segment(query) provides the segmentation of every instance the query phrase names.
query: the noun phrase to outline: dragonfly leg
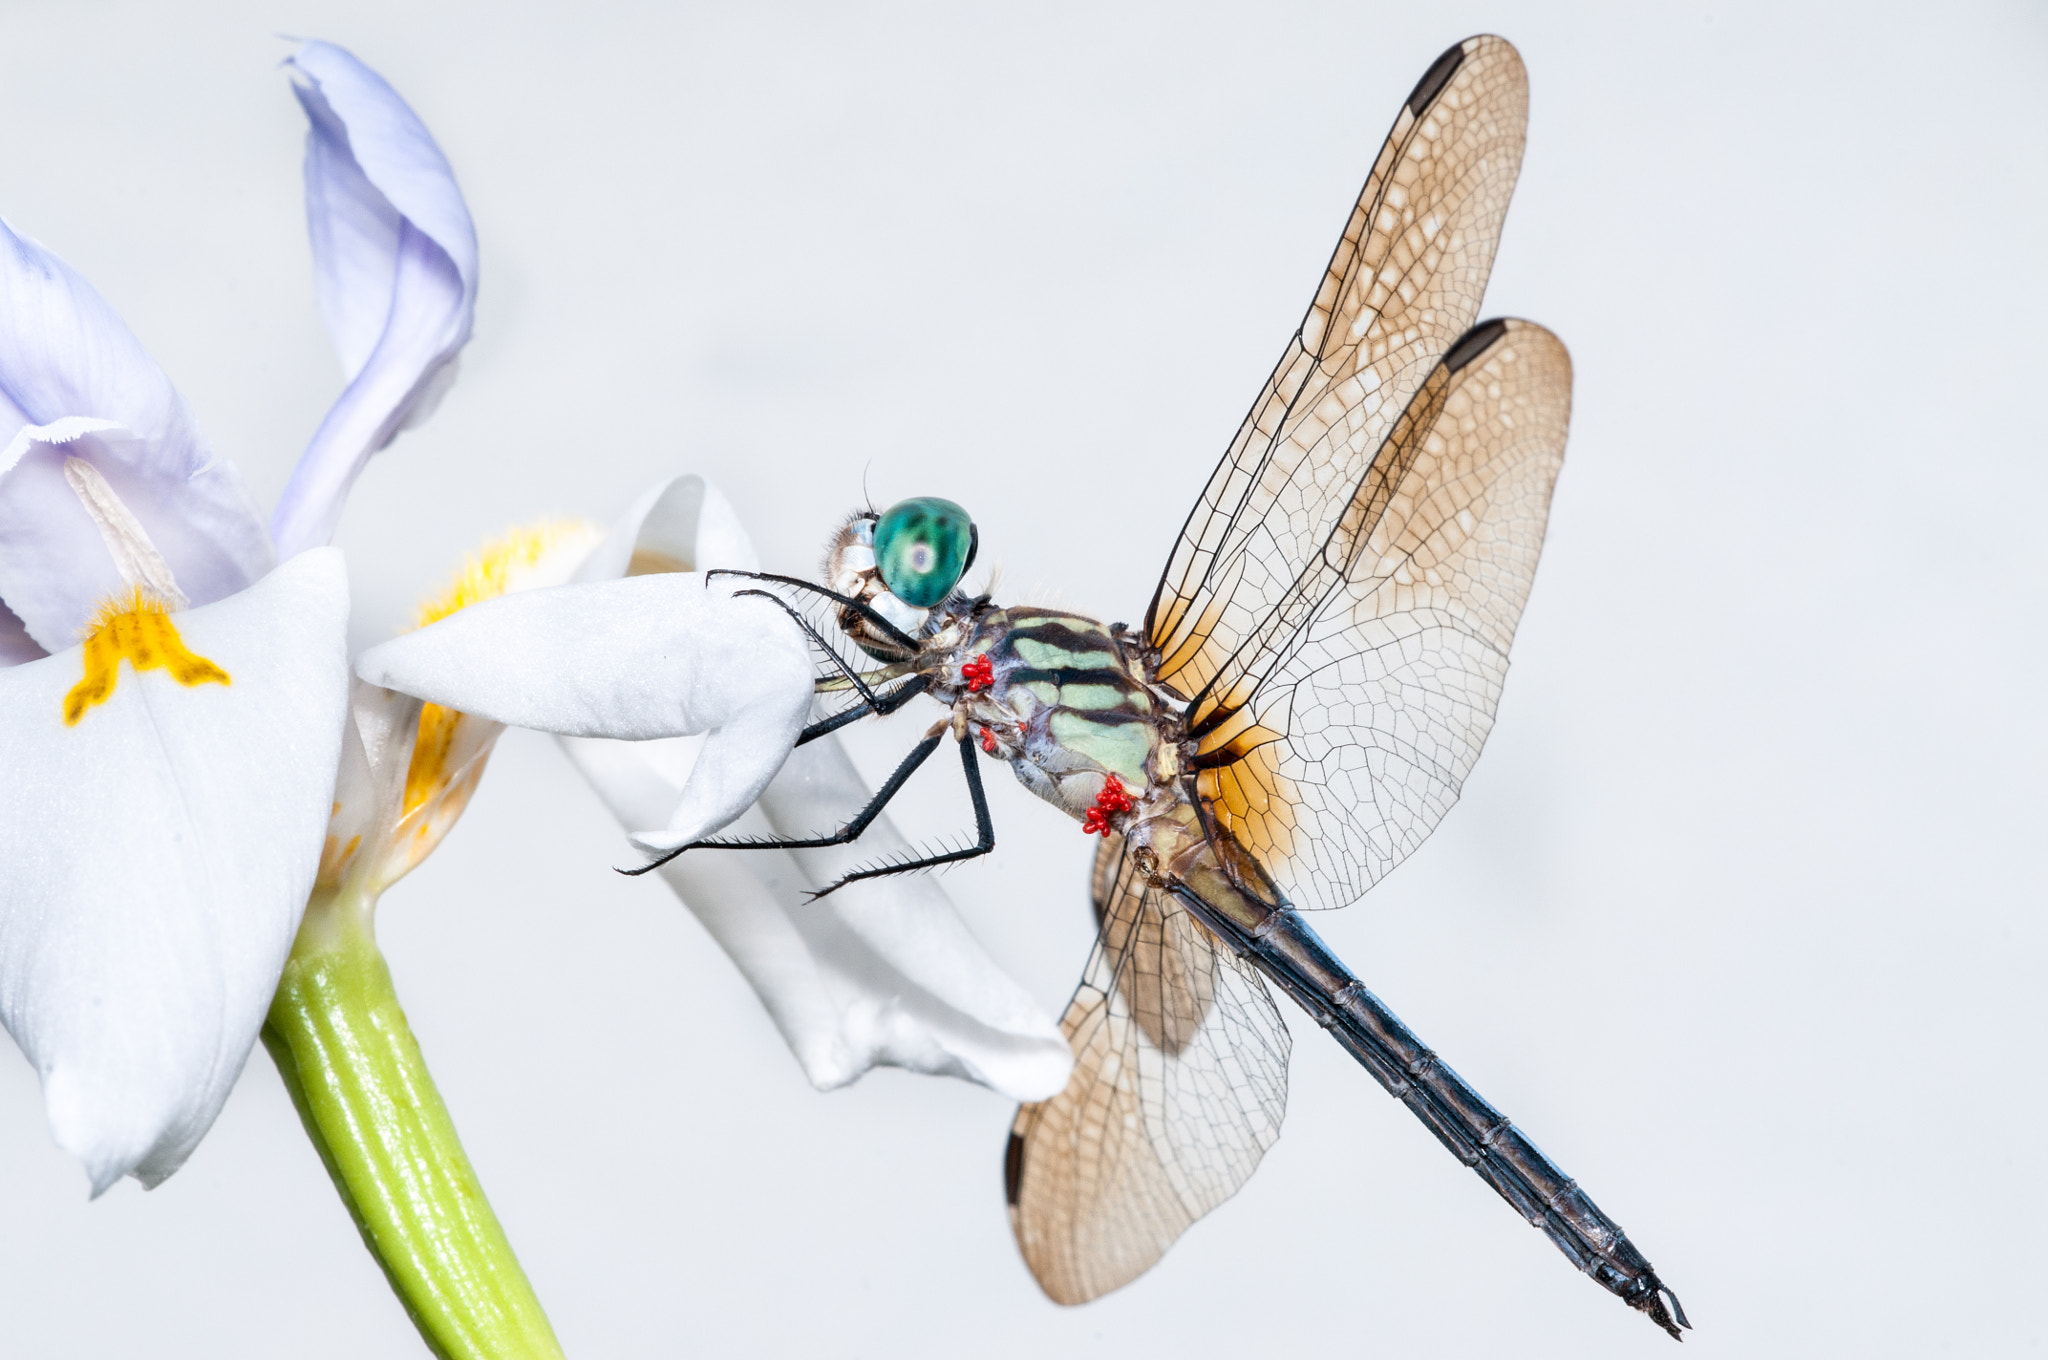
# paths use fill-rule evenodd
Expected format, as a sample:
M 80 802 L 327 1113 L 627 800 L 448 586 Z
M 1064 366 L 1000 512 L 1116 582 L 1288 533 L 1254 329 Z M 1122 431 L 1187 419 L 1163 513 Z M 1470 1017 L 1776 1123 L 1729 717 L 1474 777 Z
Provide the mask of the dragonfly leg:
M 755 597 L 767 599 L 783 610 L 826 656 L 845 679 L 871 708 L 877 703 L 877 695 L 859 673 L 850 668 L 801 613 L 787 601 L 772 592 L 758 589 L 734 591 L 734 597 Z
M 807 726 L 795 741 L 794 746 L 802 746 L 866 716 L 886 716 L 929 688 L 932 682 L 930 676 L 918 676 L 886 694 L 880 694 L 870 687 L 860 674 L 851 669 L 838 654 L 797 610 L 779 596 L 764 590 L 743 590 L 734 595 L 757 596 L 771 600 L 784 610 L 811 639 L 861 697 L 860 705 Z
M 1172 890 L 1194 917 L 1242 957 L 1250 959 L 1325 1028 L 1389 1092 L 1409 1108 L 1451 1152 L 1472 1169 L 1581 1270 L 1678 1339 L 1689 1324 L 1677 1298 L 1621 1229 L 1518 1129 L 1427 1047 L 1341 963 L 1293 908 L 1260 903 L 1211 873 L 1198 889 L 1182 883 Z
M 807 726 L 794 744 L 801 746 L 870 715 L 883 716 L 892 713 L 913 698 L 929 689 L 933 679 L 927 675 L 918 675 L 893 690 L 877 695 L 870 701 Z
M 807 591 L 831 600 L 877 627 L 891 641 L 902 647 L 907 654 L 914 655 L 919 649 L 918 643 L 864 602 L 838 593 L 805 579 L 772 573 L 751 572 L 734 569 L 714 569 L 706 573 L 706 579 L 723 575 L 772 582 Z
M 868 803 L 840 830 L 825 836 L 787 839 L 773 838 L 711 839 L 693 842 L 669 851 L 644 865 L 617 871 L 628 876 L 638 876 L 667 863 L 688 850 L 705 848 L 720 849 L 792 849 L 821 848 L 849 843 L 858 838 L 893 798 L 916 770 L 937 749 L 944 729 L 921 740 Z
M 963 736 L 959 741 L 964 772 L 976 818 L 978 838 L 974 845 L 961 849 L 863 868 L 852 872 L 811 895 L 811 900 L 816 901 L 850 883 L 867 879 L 920 871 L 949 863 L 959 862 L 990 853 L 995 845 L 993 826 L 979 772 L 979 762 L 974 750 L 973 736 Z M 925 740 L 935 745 L 939 737 L 936 733 Z

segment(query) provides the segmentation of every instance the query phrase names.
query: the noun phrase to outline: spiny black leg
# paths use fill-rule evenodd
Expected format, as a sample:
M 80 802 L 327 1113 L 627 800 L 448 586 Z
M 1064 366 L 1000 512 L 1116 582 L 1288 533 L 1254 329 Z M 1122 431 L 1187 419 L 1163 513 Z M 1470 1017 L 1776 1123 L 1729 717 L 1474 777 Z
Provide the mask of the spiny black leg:
M 910 752 L 867 804 L 838 831 L 826 836 L 796 839 L 705 840 L 684 848 L 719 848 L 742 849 L 769 848 L 820 848 L 849 843 L 857 839 L 885 808 L 912 775 L 937 748 L 944 734 L 943 730 L 926 737 Z
M 942 731 L 928 736 L 914 748 L 871 800 L 839 831 L 823 837 L 789 839 L 755 838 L 740 840 L 709 839 L 690 843 L 665 853 L 645 865 L 616 871 L 628 876 L 639 876 L 663 865 L 688 850 L 704 848 L 735 849 L 778 849 L 819 848 L 849 843 L 857 838 L 893 798 L 912 774 L 936 749 L 943 735 Z
M 928 688 L 932 682 L 929 676 L 921 676 L 885 695 L 877 694 L 858 673 L 853 670 L 794 607 L 777 595 L 763 590 L 735 591 L 735 596 L 755 596 L 771 600 L 785 611 L 812 640 L 860 695 L 862 701 L 860 705 L 806 727 L 793 746 L 801 746 L 870 714 L 886 716 Z
M 860 675 L 848 666 L 835 649 L 826 642 L 794 606 L 780 597 L 764 590 L 743 590 L 735 592 L 733 597 L 750 596 L 768 599 L 784 610 L 811 639 L 856 690 L 868 710 L 880 711 L 880 699 Z
M 913 698 L 929 689 L 933 679 L 927 675 L 919 675 L 894 690 L 878 696 L 873 706 L 856 706 L 807 726 L 794 744 L 799 747 L 872 714 L 880 716 L 890 714 Z
M 714 569 L 706 573 L 707 584 L 710 577 L 726 575 L 778 583 L 804 590 L 828 598 L 873 624 L 908 654 L 914 654 L 920 650 L 920 644 L 865 603 L 803 579 L 770 573 L 749 572 L 732 569 Z
M 959 742 L 966 779 L 974 808 L 978 831 L 978 840 L 974 846 L 930 856 L 857 870 L 846 875 L 827 887 L 812 894 L 811 901 L 817 901 L 851 882 L 911 872 L 985 855 L 994 849 L 994 831 L 981 781 L 972 736 L 963 735 Z

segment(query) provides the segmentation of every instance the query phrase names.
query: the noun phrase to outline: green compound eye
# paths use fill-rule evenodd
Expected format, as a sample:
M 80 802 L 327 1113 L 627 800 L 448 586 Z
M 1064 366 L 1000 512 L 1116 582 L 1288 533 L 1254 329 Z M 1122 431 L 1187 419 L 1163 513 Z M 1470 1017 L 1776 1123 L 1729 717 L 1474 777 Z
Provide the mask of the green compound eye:
M 934 607 L 947 596 L 973 561 L 978 545 L 978 534 L 966 510 L 951 501 L 934 497 L 920 497 L 896 503 L 881 515 L 874 528 L 874 550 L 882 579 L 896 598 L 916 608 Z

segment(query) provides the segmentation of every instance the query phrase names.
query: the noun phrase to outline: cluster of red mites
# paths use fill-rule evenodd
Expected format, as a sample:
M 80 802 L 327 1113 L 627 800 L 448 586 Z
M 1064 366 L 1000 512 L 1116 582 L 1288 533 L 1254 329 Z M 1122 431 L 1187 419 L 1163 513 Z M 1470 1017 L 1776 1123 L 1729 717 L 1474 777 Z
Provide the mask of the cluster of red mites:
M 984 654 L 965 663 L 961 669 L 962 678 L 967 682 L 968 692 L 973 693 L 993 687 L 992 663 L 988 655 Z
M 993 755 L 997 750 L 997 743 L 994 733 L 987 727 L 983 725 L 980 729 L 980 744 L 984 752 Z
M 1135 806 L 1117 776 L 1110 774 L 1107 778 L 1095 804 L 1084 815 L 1083 834 L 1101 834 L 1106 838 L 1113 832 L 1108 820 L 1110 813 L 1131 812 Z

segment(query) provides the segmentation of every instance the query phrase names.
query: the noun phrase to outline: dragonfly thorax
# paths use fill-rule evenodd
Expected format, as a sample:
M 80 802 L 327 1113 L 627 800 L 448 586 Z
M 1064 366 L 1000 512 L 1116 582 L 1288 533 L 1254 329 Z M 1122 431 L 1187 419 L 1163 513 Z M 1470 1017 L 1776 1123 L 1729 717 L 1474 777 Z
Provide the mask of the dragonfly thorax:
M 1092 809 L 1140 816 L 1148 804 L 1172 795 L 1172 775 L 1179 765 L 1178 712 L 1161 703 L 1145 672 L 1143 657 L 1109 627 L 1085 616 L 1034 607 L 982 609 L 961 645 L 947 652 L 938 689 L 967 729 L 978 732 L 984 752 L 1007 760 L 1024 786 L 1086 824 Z M 1116 815 L 1110 821 L 1118 830 L 1130 824 L 1130 816 Z

